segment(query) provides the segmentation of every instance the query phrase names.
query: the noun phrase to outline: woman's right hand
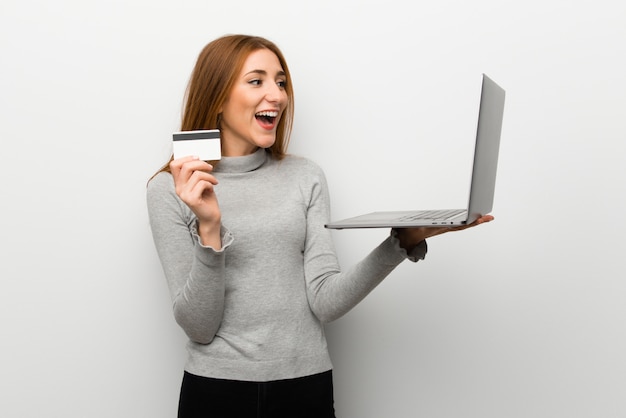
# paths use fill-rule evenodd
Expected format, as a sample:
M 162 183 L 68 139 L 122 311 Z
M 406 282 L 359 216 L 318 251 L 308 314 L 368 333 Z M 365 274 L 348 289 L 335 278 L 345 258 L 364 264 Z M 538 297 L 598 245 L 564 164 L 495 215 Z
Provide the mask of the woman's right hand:
M 203 245 L 212 247 L 219 250 L 221 246 L 220 230 L 221 226 L 221 214 L 216 196 L 213 187 L 219 183 L 212 173 L 213 168 L 210 164 L 195 157 L 184 157 L 170 161 L 170 168 L 175 184 L 176 193 L 180 198 L 194 213 L 198 220 L 198 231 Z

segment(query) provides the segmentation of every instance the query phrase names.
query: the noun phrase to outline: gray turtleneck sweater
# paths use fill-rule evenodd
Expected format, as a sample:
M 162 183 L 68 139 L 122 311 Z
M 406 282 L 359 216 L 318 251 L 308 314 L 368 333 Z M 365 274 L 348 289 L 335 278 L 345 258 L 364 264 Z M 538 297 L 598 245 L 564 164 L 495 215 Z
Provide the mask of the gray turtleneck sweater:
M 225 157 L 216 166 L 214 173 L 220 182 L 215 189 L 222 214 L 222 248 L 218 251 L 202 245 L 196 230 L 196 219 L 193 213 L 176 195 L 172 175 L 162 171 L 150 181 L 147 191 L 148 212 L 155 245 L 169 286 L 175 319 L 189 337 L 186 371 L 197 375 L 232 380 L 266 381 L 300 377 L 331 370 L 332 366 L 328 353 L 323 324 L 338 318 L 355 306 L 391 272 L 408 255 L 400 247 L 393 233 L 359 263 L 344 272 L 340 271 L 330 231 L 323 226 L 329 219 L 329 197 L 324 173 L 317 165 L 304 158 L 291 156 L 277 162 L 262 148 L 253 154 L 242 157 Z M 427 246 L 424 241 L 408 257 L 413 261 L 424 258 Z

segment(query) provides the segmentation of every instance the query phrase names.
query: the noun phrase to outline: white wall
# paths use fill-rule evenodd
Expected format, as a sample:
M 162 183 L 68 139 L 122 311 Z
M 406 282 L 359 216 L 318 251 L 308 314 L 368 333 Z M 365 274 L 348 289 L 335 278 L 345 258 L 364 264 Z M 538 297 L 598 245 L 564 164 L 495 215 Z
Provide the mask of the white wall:
M 328 174 L 335 218 L 375 209 L 466 204 L 479 74 L 485 71 L 508 91 L 493 223 L 478 229 L 431 239 L 428 260 L 417 265 L 404 263 L 358 307 L 328 328 L 336 379 L 337 410 L 339 418 L 420 417 L 620 417 L 626 415 L 626 283 L 624 272 L 626 117 L 626 3 L 606 0 L 454 1 L 431 2 L 383 1 L 152 1 L 3 0 L 0 10 L 0 138 L 2 142 L 0 232 L 2 247 L 0 321 L 0 417 L 174 417 L 185 354 L 183 336 L 173 321 L 165 282 L 152 243 L 145 210 L 145 180 L 168 158 L 170 133 L 178 127 L 182 97 L 189 73 L 202 46 L 217 36 L 238 31 L 272 38 L 285 52 L 295 79 L 296 121 L 291 151 L 316 160 Z M 387 234 L 387 230 L 335 232 L 340 261 L 346 266 L 358 260 Z

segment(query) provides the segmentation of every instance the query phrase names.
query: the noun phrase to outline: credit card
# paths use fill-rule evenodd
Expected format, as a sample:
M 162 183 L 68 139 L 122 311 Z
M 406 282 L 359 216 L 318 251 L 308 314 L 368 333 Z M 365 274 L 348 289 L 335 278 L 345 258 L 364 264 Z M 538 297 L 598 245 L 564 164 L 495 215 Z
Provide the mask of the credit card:
M 173 133 L 173 153 L 175 159 L 187 156 L 196 156 L 201 160 L 207 161 L 220 160 L 221 158 L 220 131 L 217 128 L 210 130 L 202 130 L 182 131 Z

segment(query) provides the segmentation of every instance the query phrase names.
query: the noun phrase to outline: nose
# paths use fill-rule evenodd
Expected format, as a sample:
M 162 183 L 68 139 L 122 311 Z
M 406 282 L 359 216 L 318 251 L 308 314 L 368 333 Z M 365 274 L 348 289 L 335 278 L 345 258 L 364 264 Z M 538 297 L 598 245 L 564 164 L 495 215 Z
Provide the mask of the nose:
M 268 87 L 265 96 L 268 101 L 272 103 L 279 103 L 285 100 L 286 96 L 286 93 L 283 88 L 279 87 L 276 83 L 268 83 Z

